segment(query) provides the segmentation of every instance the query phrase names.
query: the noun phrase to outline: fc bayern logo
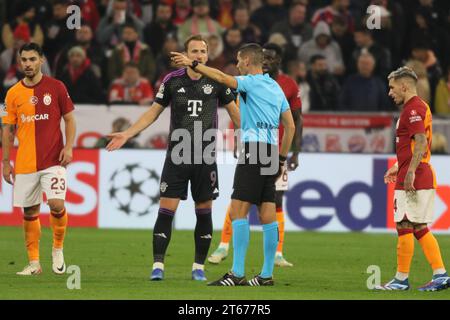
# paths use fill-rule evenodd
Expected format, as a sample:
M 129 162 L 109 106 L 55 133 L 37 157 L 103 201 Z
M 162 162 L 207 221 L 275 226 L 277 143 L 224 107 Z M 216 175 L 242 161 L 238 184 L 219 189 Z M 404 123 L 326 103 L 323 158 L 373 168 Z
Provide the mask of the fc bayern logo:
M 162 182 L 160 186 L 160 190 L 163 194 L 167 189 L 168 185 L 166 182 Z
M 38 101 L 38 97 L 34 96 L 31 96 L 29 102 L 34 105 L 37 105 Z
M 208 85 L 205 85 L 202 87 L 205 94 L 209 94 L 208 95 L 212 93 L 212 91 L 213 87 L 211 85 L 207 84 Z
M 43 101 L 46 106 L 49 106 L 51 104 L 52 100 L 51 95 L 47 93 L 47 94 L 44 95 Z

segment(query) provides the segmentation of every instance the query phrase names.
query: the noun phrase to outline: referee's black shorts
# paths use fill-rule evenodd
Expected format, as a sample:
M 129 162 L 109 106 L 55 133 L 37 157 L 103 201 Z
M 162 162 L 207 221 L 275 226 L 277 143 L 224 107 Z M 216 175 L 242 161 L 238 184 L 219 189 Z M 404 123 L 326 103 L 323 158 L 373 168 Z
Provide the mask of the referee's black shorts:
M 245 143 L 243 152 L 241 152 L 234 176 L 232 199 L 243 201 L 258 205 L 264 202 L 275 202 L 275 184 L 278 170 L 278 146 L 265 144 L 264 148 L 267 152 L 266 158 L 262 161 L 259 151 L 262 145 L 261 143 L 251 146 L 253 143 Z M 270 172 L 269 167 L 275 170 L 271 175 L 266 172 Z M 270 158 L 270 162 L 267 164 L 267 158 Z

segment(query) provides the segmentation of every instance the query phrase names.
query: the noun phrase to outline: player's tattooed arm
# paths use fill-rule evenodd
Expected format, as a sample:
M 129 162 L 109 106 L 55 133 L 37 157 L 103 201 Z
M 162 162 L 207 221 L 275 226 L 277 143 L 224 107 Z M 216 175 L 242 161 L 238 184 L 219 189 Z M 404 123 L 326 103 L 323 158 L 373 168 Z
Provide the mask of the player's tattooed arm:
M 193 70 L 211 79 L 223 84 L 229 88 L 236 89 L 238 85 L 237 80 L 233 76 L 226 74 L 219 70 L 214 68 L 208 67 L 202 64 L 197 64 Z M 193 67 L 193 61 L 181 53 L 177 52 L 171 52 L 172 60 L 176 66 L 183 67 Z
M 415 191 L 414 184 L 415 176 L 415 172 L 427 150 L 427 144 L 428 144 L 426 136 L 424 133 L 419 133 L 414 135 L 415 143 L 413 153 L 411 160 L 404 182 L 404 187 L 405 191 Z
M 3 124 L 2 137 L 2 166 L 3 176 L 6 182 L 13 185 L 14 175 L 14 171 L 11 166 L 10 161 L 10 151 L 13 132 L 13 125 L 7 124 Z

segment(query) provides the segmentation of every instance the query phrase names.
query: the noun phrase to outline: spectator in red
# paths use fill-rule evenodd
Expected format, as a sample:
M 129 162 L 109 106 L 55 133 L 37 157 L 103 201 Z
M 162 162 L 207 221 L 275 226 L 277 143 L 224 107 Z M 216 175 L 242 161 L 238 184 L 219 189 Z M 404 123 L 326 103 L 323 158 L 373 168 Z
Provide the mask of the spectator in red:
M 92 68 L 98 78 L 102 78 L 102 68 L 104 63 L 105 57 L 103 49 L 96 41 L 94 34 L 90 25 L 86 24 L 82 24 L 80 28 L 76 30 L 76 39 L 74 43 L 70 43 L 63 49 L 59 52 L 55 58 L 53 69 L 53 74 L 58 78 L 61 74 L 63 70 L 67 63 L 67 54 L 70 49 L 75 46 L 79 46 L 84 49 L 88 58 L 90 59 Z
M 149 106 L 153 100 L 154 96 L 153 89 L 148 80 L 140 76 L 139 69 L 135 63 L 130 62 L 125 65 L 122 77 L 114 81 L 109 92 L 109 103 L 114 104 L 137 104 L 143 106 Z
M 212 15 L 218 22 L 219 22 L 222 27 L 226 29 L 231 27 L 234 23 L 233 18 L 233 0 L 220 0 L 215 2 L 216 6 L 211 7 Z
M 1 86 L 4 90 L 4 92 L 19 81 L 23 77 L 23 73 L 18 58 L 19 57 L 18 52 L 21 46 L 22 46 L 26 43 L 30 42 L 30 35 L 25 29 L 21 28 L 16 28 L 13 37 L 13 46 L 4 50 L 0 56 L 0 64 Z M 52 74 L 46 58 L 43 65 L 42 70 L 43 74 L 48 75 Z
M 100 80 L 96 76 L 92 69 L 90 60 L 86 55 L 84 49 L 78 46 L 75 46 L 68 51 L 68 63 L 62 74 L 60 79 L 65 85 L 74 103 L 85 104 L 95 104 L 104 102 L 103 94 Z
M 12 48 L 14 43 L 14 34 L 19 33 L 28 37 L 30 41 L 34 42 L 42 46 L 44 41 L 44 37 L 43 32 L 40 25 L 35 22 L 36 11 L 33 6 L 33 2 L 28 0 L 20 0 L 16 5 L 14 14 L 15 18 L 11 23 L 7 23 L 3 25 L 2 30 L 2 41 L 5 48 Z
M 330 27 L 335 17 L 339 16 L 347 21 L 348 28 L 350 32 L 353 32 L 355 28 L 355 24 L 354 19 L 349 9 L 350 4 L 350 0 L 332 0 L 331 5 L 327 6 L 316 11 L 312 18 L 312 23 L 315 28 L 318 22 L 322 21 L 326 22 Z

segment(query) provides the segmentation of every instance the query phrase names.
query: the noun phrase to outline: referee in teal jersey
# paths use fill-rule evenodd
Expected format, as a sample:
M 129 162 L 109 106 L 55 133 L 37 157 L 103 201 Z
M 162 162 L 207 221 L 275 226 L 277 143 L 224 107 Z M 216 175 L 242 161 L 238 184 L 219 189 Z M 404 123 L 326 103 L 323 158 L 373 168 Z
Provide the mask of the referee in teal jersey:
M 274 262 L 278 239 L 278 225 L 276 221 L 275 196 L 275 180 L 282 172 L 284 163 L 287 157 L 295 131 L 295 126 L 288 103 L 282 90 L 279 86 L 268 74 L 264 75 L 262 70 L 263 54 L 261 46 L 257 44 L 246 44 L 240 48 L 237 57 L 238 62 L 237 67 L 241 75 L 236 77 L 225 74 L 219 70 L 205 66 L 196 61 L 191 60 L 181 53 L 172 52 L 172 59 L 177 66 L 189 67 L 205 76 L 236 90 L 239 94 L 241 121 L 241 134 L 242 152 L 235 172 L 230 215 L 232 220 L 233 236 L 233 265 L 231 270 L 218 280 L 207 284 L 217 286 L 236 286 L 240 285 L 265 286 L 274 284 L 273 277 Z M 263 225 L 264 259 L 262 271 L 248 282 L 245 277 L 245 259 L 249 241 L 250 230 L 247 215 L 252 204 L 258 205 L 259 219 Z M 280 150 L 278 153 L 278 129 L 280 118 L 285 129 Z

